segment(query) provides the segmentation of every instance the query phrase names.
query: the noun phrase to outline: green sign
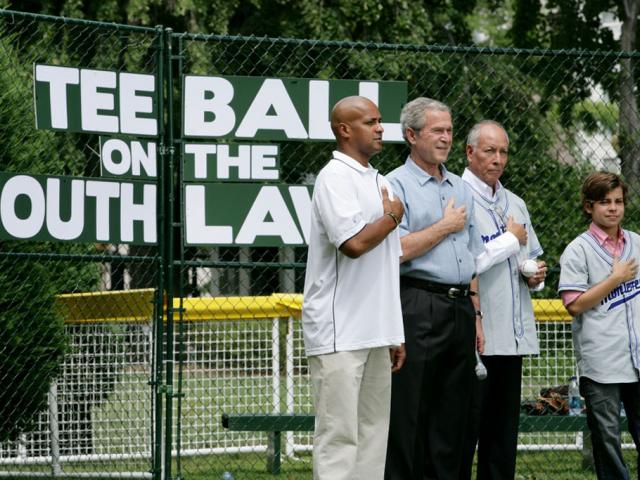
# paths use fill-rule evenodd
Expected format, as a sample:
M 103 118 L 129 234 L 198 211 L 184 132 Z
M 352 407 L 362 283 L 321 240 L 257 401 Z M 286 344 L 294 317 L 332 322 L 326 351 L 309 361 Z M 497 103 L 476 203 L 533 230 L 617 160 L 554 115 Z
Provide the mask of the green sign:
M 183 157 L 184 165 L 183 180 L 188 182 L 231 181 L 245 182 L 250 181 L 262 182 L 267 181 L 274 181 L 279 179 L 279 160 L 278 155 L 279 149 L 277 144 L 236 144 L 184 143 L 183 148 Z
M 158 132 L 158 113 L 155 75 L 87 69 L 35 64 L 34 69 L 34 88 L 36 119 L 36 128 L 41 129 L 112 134 L 124 134 L 144 136 L 156 136 Z
M 306 245 L 310 227 L 311 187 L 304 185 L 273 185 L 218 183 L 201 184 L 188 184 L 184 186 L 184 195 L 185 243 L 189 245 L 235 245 L 258 246 Z
M 142 182 L 121 182 L 90 178 L 44 176 L 0 173 L 0 238 L 51 241 L 70 241 L 142 244 L 155 244 L 157 240 L 156 185 Z
M 148 180 L 157 177 L 157 150 L 155 142 L 121 137 L 114 138 L 100 137 L 100 155 L 101 177 L 119 177 L 136 178 Z
M 400 112 L 407 98 L 407 83 L 346 80 L 332 80 L 227 76 L 187 76 L 183 79 L 183 132 L 186 137 L 197 138 L 218 138 L 265 141 L 303 140 L 334 141 L 329 122 L 331 108 L 342 98 L 353 95 L 361 95 L 369 98 L 378 106 L 383 118 L 385 131 L 383 137 L 385 141 L 403 142 L 399 121 Z
M 377 104 L 383 118 L 385 142 L 403 142 L 399 120 L 407 94 L 407 82 L 187 75 L 183 77 L 182 134 L 181 145 L 185 244 L 198 246 L 227 245 L 265 246 L 304 245 L 308 242 L 311 201 L 311 185 L 282 185 L 280 146 L 272 141 L 335 141 L 330 126 L 330 111 L 341 98 L 354 95 L 365 96 Z M 74 178 L 0 173 L 0 238 L 32 240 L 151 244 L 157 241 L 157 213 L 158 143 L 153 139 L 159 132 L 158 80 L 154 75 L 36 64 L 34 68 L 34 96 L 36 129 L 104 134 L 99 139 L 101 178 Z

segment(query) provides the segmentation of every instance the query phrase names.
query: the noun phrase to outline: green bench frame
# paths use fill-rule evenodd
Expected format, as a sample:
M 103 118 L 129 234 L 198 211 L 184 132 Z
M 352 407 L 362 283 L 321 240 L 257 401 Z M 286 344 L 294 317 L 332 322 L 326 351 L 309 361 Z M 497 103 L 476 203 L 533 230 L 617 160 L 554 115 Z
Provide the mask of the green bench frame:
M 267 472 L 274 474 L 279 474 L 281 470 L 281 433 L 288 431 L 314 431 L 315 419 L 314 414 L 246 414 L 224 413 L 222 417 L 222 426 L 231 431 L 259 431 L 266 432 L 268 440 L 267 451 Z M 548 432 L 588 432 L 585 414 L 577 416 L 570 416 L 548 415 L 536 416 L 520 415 L 519 433 Z M 590 454 L 590 444 L 585 441 L 583 445 L 583 455 L 587 458 Z M 624 416 L 621 420 L 621 430 L 627 430 L 627 420 Z
M 315 426 L 315 414 L 234 414 L 224 413 L 222 416 L 222 424 L 224 428 L 235 431 L 262 431 L 267 432 L 267 471 L 272 474 L 279 474 L 281 470 L 281 433 L 288 431 L 313 431 Z

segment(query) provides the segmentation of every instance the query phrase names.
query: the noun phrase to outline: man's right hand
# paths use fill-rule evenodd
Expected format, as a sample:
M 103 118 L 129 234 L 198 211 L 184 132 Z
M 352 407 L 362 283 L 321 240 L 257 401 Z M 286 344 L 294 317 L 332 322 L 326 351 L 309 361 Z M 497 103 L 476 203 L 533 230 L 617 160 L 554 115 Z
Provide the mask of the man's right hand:
M 465 205 L 456 208 L 454 205 L 455 201 L 451 197 L 443 212 L 443 217 L 441 221 L 447 230 L 451 233 L 461 231 L 464 227 L 467 218 Z
M 506 230 L 516 236 L 521 246 L 522 245 L 526 245 L 528 239 L 528 235 L 526 230 L 523 224 L 519 224 L 514 221 L 512 216 L 509 216 L 507 222 L 506 226 Z
M 398 221 L 401 221 L 404 213 L 404 207 L 401 201 L 396 194 L 393 199 L 394 200 L 389 199 L 388 190 L 384 187 L 382 187 L 381 190 L 382 195 L 383 211 L 385 214 L 389 212 L 393 213 L 394 216 L 397 217 Z

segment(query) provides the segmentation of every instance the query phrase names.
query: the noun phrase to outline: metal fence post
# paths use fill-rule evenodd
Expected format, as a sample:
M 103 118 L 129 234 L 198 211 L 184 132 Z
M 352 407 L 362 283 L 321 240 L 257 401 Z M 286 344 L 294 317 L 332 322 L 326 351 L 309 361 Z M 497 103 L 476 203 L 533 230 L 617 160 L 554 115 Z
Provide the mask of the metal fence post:
M 52 476 L 59 476 L 62 472 L 60 464 L 59 426 L 58 419 L 57 387 L 57 381 L 52 381 L 48 394 L 49 414 L 50 436 L 51 466 Z
M 173 79 L 172 56 L 172 28 L 165 28 L 166 39 L 165 60 L 166 77 L 166 95 L 167 113 L 166 140 L 168 147 L 166 154 L 167 179 L 164 186 L 168 189 L 167 217 L 165 261 L 167 281 L 166 292 L 166 351 L 165 410 L 164 480 L 172 479 L 173 416 L 173 380 L 175 355 L 174 348 L 174 311 L 175 283 L 174 253 L 175 201 L 176 191 L 175 180 L 173 118 Z
M 165 207 L 166 195 L 164 162 L 159 166 L 157 183 L 158 187 L 158 243 L 159 261 L 157 265 L 157 284 L 154 302 L 155 306 L 154 311 L 153 358 L 152 375 L 154 406 L 154 417 L 152 423 L 152 452 L 153 476 L 154 480 L 162 479 L 163 431 L 162 413 L 163 409 L 163 395 L 162 391 L 163 379 L 163 364 L 164 358 L 163 351 L 165 268 L 166 263 L 165 254 L 166 211 Z M 165 78 L 164 73 L 164 54 L 166 37 L 162 26 L 157 26 L 156 30 L 158 38 L 157 62 L 156 71 L 156 90 L 158 94 L 158 122 L 161 158 L 165 150 L 164 99 Z

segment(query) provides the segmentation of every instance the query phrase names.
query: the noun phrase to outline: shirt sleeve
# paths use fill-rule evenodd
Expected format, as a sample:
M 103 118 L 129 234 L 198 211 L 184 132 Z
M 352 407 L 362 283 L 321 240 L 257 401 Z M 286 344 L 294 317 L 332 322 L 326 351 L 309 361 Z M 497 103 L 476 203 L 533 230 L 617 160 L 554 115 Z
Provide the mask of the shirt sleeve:
M 329 241 L 337 248 L 364 228 L 366 224 L 353 186 L 347 175 L 341 175 L 337 172 L 327 172 L 315 183 L 314 194 L 317 211 L 328 237 Z
M 564 291 L 571 291 L 584 292 L 589 288 L 588 281 L 588 275 L 586 259 L 584 256 L 584 252 L 577 244 L 572 242 L 564 251 L 560 259 L 560 276 L 558 290 L 561 294 Z
M 518 239 L 510 231 L 505 233 L 488 242 L 484 246 L 484 250 L 476 258 L 476 270 L 477 274 L 481 274 L 485 272 L 495 265 L 507 260 L 509 257 L 518 253 L 520 246 Z
M 560 292 L 561 297 L 563 304 L 565 307 L 572 303 L 573 302 L 585 292 L 581 291 L 565 290 Z

